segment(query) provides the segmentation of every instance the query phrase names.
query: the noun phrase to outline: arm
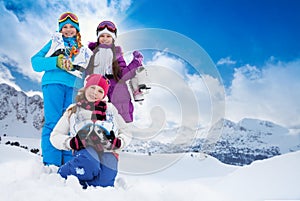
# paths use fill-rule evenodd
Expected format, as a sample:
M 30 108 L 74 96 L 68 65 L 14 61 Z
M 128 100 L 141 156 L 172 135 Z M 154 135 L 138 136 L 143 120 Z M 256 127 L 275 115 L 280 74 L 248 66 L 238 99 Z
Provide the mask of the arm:
M 134 77 L 135 76 L 135 72 L 138 67 L 142 66 L 142 65 L 141 61 L 138 60 L 134 57 L 132 61 L 128 64 L 130 65 L 126 65 L 126 63 L 122 54 L 122 52 L 121 47 L 117 46 L 116 49 L 116 55 L 118 63 L 120 67 L 121 75 L 122 80 L 128 80 Z
M 95 53 L 92 53 L 94 54 L 90 57 L 89 62 L 86 69 L 85 68 L 85 73 L 86 75 L 90 75 L 93 74 L 94 68 L 94 61 Z
M 70 136 L 69 135 L 70 130 L 69 115 L 69 111 L 67 110 L 60 119 L 54 128 L 50 136 L 50 141 L 54 147 L 60 150 L 71 150 L 70 144 L 70 140 L 73 138 Z
M 31 58 L 32 68 L 33 66 L 34 71 L 39 72 L 45 71 L 54 70 L 58 69 L 56 65 L 57 60 L 57 56 L 53 57 L 45 57 L 45 56 L 48 52 L 51 46 L 52 41 L 49 41 L 44 47 Z

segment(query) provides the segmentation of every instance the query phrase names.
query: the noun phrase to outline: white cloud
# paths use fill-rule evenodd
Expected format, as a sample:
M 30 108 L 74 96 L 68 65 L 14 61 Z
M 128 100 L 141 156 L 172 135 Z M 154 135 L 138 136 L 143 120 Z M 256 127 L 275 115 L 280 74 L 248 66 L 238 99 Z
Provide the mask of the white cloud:
M 225 57 L 227 58 L 221 58 L 217 63 L 218 67 L 220 65 L 231 65 L 236 64 L 236 61 L 233 60 L 229 57 Z
M 3 62 L 13 62 L 11 61 L 6 57 L 2 55 L 0 55 L 0 72 L 1 72 L 0 75 L 0 83 L 4 83 L 9 85 L 15 88 L 16 90 L 21 91 L 20 87 L 15 83 L 15 79 L 8 68 L 5 66 L 1 64 Z
M 206 126 L 217 120 L 216 116 L 224 117 L 224 103 L 222 100 L 222 95 L 224 97 L 224 91 L 218 80 L 207 75 L 188 74 L 186 63 L 182 60 L 166 54 L 163 52 L 159 52 L 154 55 L 152 60 L 145 65 L 148 69 L 152 87 L 150 91 L 150 95 L 146 95 L 146 100 L 142 106 L 137 105 L 136 108 L 135 113 L 137 120 L 134 124 L 141 125 L 149 124 L 152 122 L 145 122 L 145 118 L 151 120 L 150 116 L 151 110 L 157 106 L 163 110 L 165 114 L 160 116 L 167 119 L 167 123 L 172 122 L 174 124 L 188 126 L 194 128 L 197 124 L 206 125 Z
M 12 11 L 5 8 L 4 3 L 0 1 L 0 11 L 3 16 L 0 20 L 1 24 L 8 29 L 0 33 L 0 54 L 9 56 L 12 60 L 16 61 L 15 70 L 32 80 L 39 82 L 43 73 L 38 73 L 34 72 L 31 66 L 30 58 L 46 44 L 50 38 L 50 35 L 57 30 L 57 19 L 62 12 L 71 11 L 78 14 L 83 44 L 86 45 L 90 41 L 95 41 L 95 29 L 99 22 L 106 19 L 114 21 L 117 25 L 119 34 L 126 31 L 126 12 L 131 5 L 132 1 L 128 0 L 118 1 L 110 1 L 109 5 L 106 1 L 88 1 L 84 0 L 59 2 L 55 1 L 44 1 L 36 0 L 33 7 L 28 6 L 29 3 L 20 4 L 11 0 L 12 5 L 18 5 L 19 11 Z M 174 123 L 181 124 L 193 124 L 196 122 L 208 122 L 211 118 L 211 103 L 210 96 L 207 85 L 204 81 L 207 77 L 193 76 L 187 74 L 186 65 L 183 60 L 172 57 L 162 52 L 157 52 L 153 57 L 152 61 L 146 64 L 152 66 L 158 66 L 161 71 L 157 76 L 157 71 L 153 72 L 155 78 L 151 95 L 147 96 L 148 100 L 144 104 L 148 106 L 137 106 L 136 112 L 138 116 L 142 117 L 146 114 L 150 114 L 151 109 L 158 105 L 163 108 L 167 119 Z M 9 69 L 6 69 L 0 72 L 0 77 L 7 78 L 11 76 L 10 82 L 15 83 Z M 28 92 L 28 94 L 35 94 L 35 92 Z
M 245 117 L 249 117 L 269 120 L 291 128 L 300 128 L 300 120 L 299 116 L 300 110 L 300 106 L 299 102 L 300 98 L 300 81 L 299 77 L 300 71 L 300 60 L 285 63 L 284 62 L 268 63 L 260 68 L 248 65 L 235 69 L 234 80 L 233 78 L 232 85 L 228 92 L 226 104 L 227 104 L 226 111 L 226 117 L 232 120 L 237 121 Z
M 58 1 L 50 1 L 38 0 L 33 2 L 25 1 L 27 2 L 14 1 L 0 2 L 0 11 L 1 15 L 0 22 L 2 29 L 0 33 L 0 55 L 6 55 L 16 62 L 17 71 L 32 80 L 39 82 L 43 74 L 34 72 L 31 66 L 30 58 L 46 44 L 50 39 L 50 35 L 56 31 L 58 25 L 57 19 L 62 12 L 71 11 L 78 15 L 80 26 L 83 44 L 87 45 L 88 41 L 94 41 L 96 38 L 95 33 L 96 27 L 100 21 L 106 19 L 114 21 L 117 25 L 119 30 L 123 30 L 123 22 L 126 18 L 126 10 L 131 6 L 131 0 L 117 1 L 110 1 L 109 6 L 106 0 L 97 1 L 89 0 L 80 0 L 76 1 L 68 0 L 62 2 Z M 10 6 L 5 8 L 5 4 Z M 10 9 L 14 7 L 14 11 Z

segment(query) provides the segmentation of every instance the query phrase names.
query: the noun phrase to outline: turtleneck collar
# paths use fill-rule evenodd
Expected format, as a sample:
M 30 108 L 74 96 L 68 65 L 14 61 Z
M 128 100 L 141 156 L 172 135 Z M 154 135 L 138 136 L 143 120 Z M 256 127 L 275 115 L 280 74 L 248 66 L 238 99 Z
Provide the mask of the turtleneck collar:
M 100 45 L 97 47 L 101 48 L 111 48 L 112 47 L 112 43 L 111 45 L 103 44 L 98 44 Z

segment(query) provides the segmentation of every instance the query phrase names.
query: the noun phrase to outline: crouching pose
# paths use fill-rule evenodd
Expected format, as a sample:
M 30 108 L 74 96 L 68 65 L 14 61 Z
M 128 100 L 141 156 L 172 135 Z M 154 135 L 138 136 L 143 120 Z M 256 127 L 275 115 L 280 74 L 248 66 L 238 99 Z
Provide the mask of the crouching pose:
M 76 104 L 72 104 L 66 111 L 58 122 L 50 136 L 50 140 L 54 147 L 61 150 L 73 150 L 74 154 L 73 158 L 59 168 L 58 173 L 65 178 L 69 175 L 73 175 L 77 177 L 81 185 L 85 188 L 88 186 L 114 186 L 114 182 L 118 172 L 118 151 L 128 144 L 131 138 L 126 130 L 126 124 L 113 105 L 103 100 L 107 94 L 109 87 L 109 80 L 100 74 L 92 74 L 86 78 L 86 82 L 84 88 L 79 91 L 76 100 Z

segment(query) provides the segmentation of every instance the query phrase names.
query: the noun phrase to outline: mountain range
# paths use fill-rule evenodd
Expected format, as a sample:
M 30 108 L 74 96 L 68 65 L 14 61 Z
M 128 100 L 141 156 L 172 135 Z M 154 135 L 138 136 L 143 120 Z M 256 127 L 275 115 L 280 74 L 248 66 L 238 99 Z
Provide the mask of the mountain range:
M 290 134 L 289 129 L 271 122 L 257 119 L 244 118 L 240 121 L 235 123 L 226 119 L 222 119 L 208 130 L 201 128 L 193 129 L 185 127 L 166 129 L 161 130 L 157 134 L 142 138 L 134 137 L 130 145 L 124 151 L 142 153 L 150 155 L 160 153 L 204 152 L 227 164 L 238 165 L 240 166 L 249 164 L 256 160 L 264 159 L 290 152 L 300 150 L 300 134 Z M 2 83 L 0 86 L 0 124 L 1 131 L 0 135 L 14 136 L 32 138 L 40 138 L 41 129 L 43 125 L 44 116 L 43 113 L 43 100 L 40 96 L 36 95 L 29 97 L 22 91 L 18 91 L 9 85 Z
M 17 136 L 22 137 L 36 138 L 40 137 L 41 129 L 43 125 L 44 116 L 43 111 L 43 100 L 40 96 L 36 95 L 29 97 L 22 91 L 18 91 L 14 88 L 6 84 L 1 83 L 0 86 L 0 121 L 1 135 Z

